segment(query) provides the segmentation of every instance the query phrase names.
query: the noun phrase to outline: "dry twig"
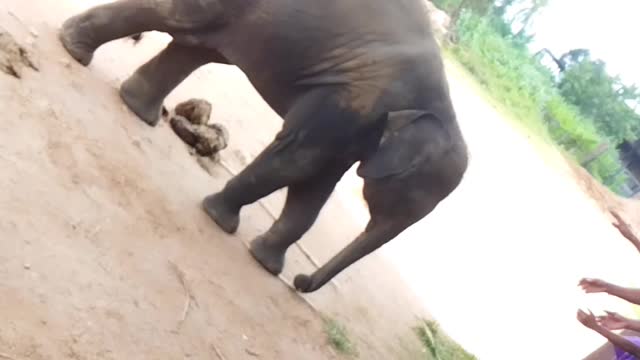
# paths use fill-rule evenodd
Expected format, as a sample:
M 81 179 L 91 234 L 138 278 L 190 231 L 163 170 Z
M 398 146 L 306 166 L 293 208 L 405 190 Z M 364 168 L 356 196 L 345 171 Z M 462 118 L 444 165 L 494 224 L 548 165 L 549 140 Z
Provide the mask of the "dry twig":
M 226 358 L 221 352 L 219 348 L 214 344 L 211 345 L 211 346 L 219 360 L 226 360 Z
M 192 301 L 197 303 L 195 298 L 186 279 L 186 276 L 183 270 L 178 267 L 178 265 L 171 261 L 168 261 L 171 268 L 176 275 L 182 286 L 185 293 L 185 302 L 181 318 L 178 327 L 180 327 L 187 317 L 191 306 Z
M 12 360 L 17 360 L 17 359 L 9 355 L 4 353 L 0 353 L 0 357 L 1 359 Z

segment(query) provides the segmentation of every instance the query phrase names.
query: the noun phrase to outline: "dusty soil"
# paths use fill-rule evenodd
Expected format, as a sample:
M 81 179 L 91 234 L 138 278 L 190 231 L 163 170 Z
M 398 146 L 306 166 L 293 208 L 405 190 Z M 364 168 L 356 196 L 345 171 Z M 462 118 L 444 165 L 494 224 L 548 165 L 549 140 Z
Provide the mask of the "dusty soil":
M 310 256 L 293 247 L 281 279 L 268 276 L 249 256 L 244 245 L 269 226 L 283 204 L 282 191 L 246 209 L 238 235 L 226 236 L 198 208 L 202 198 L 220 187 L 269 143 L 282 123 L 257 95 L 241 72 L 231 66 L 211 65 L 198 70 L 168 98 L 168 106 L 197 96 L 213 103 L 212 120 L 223 124 L 230 132 L 229 147 L 221 152 L 222 165 L 196 162 L 165 121 L 153 129 L 136 119 L 121 103 L 115 91 L 122 80 L 165 45 L 167 36 L 149 33 L 135 48 L 131 40 L 116 41 L 99 50 L 90 68 L 79 67 L 66 54 L 56 40 L 56 28 L 68 16 L 99 1 L 29 1 L 0 3 L 0 22 L 33 56 L 41 71 L 25 68 L 20 79 L 0 73 L 0 102 L 3 113 L 0 135 L 0 234 L 0 353 L 19 359 L 216 359 L 217 351 L 233 359 L 327 359 L 338 358 L 326 343 L 320 315 L 326 314 L 347 325 L 363 359 L 418 359 L 421 349 L 409 329 L 428 308 L 450 334 L 483 359 L 511 359 L 515 352 L 523 359 L 580 358 L 603 341 L 575 323 L 575 309 L 581 304 L 624 311 L 624 305 L 606 298 L 585 301 L 574 285 L 581 276 L 597 276 L 632 285 L 640 268 L 636 254 L 611 226 L 597 195 L 624 208 L 629 219 L 637 203 L 619 200 L 587 181 L 583 192 L 574 181 L 589 178 L 576 173 L 558 154 L 541 155 L 493 109 L 479 99 L 455 69 L 450 69 L 452 92 L 472 154 L 470 170 L 462 185 L 435 213 L 374 254 L 347 270 L 319 292 L 301 297 L 288 285 L 296 273 L 312 271 L 318 262 L 324 262 L 359 233 L 367 216 L 359 195 L 361 183 L 352 173 L 347 174 L 301 245 Z M 519 336 L 501 341 L 516 328 Z

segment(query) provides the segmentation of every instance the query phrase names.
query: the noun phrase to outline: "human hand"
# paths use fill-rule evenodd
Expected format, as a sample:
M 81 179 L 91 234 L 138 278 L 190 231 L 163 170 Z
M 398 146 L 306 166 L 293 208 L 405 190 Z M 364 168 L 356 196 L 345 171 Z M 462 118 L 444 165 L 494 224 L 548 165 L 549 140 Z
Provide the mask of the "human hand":
M 589 278 L 584 278 L 580 280 L 579 285 L 586 293 L 601 293 L 605 292 L 606 293 L 610 284 L 607 282 L 599 279 Z
M 580 309 L 579 309 L 577 314 L 577 318 L 579 322 L 580 322 L 586 327 L 592 329 L 594 329 L 599 326 L 598 320 L 597 319 L 595 315 L 589 310 L 588 309 L 588 313 Z
M 626 238 L 633 241 L 637 241 L 638 240 L 632 230 L 629 226 L 616 211 L 612 210 L 609 210 L 610 214 L 616 219 L 616 222 L 612 222 L 612 225 Z
M 598 322 L 598 323 L 604 327 L 610 330 L 617 330 L 626 329 L 628 325 L 628 322 L 626 318 L 618 314 L 618 313 L 606 311 L 606 315 L 596 317 Z

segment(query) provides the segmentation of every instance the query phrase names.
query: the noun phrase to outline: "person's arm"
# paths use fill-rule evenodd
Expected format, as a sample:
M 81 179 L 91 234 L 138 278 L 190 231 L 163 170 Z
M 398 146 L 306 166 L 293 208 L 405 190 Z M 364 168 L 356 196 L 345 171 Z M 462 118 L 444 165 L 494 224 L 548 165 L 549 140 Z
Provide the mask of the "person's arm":
M 617 228 L 621 235 L 628 239 L 636 249 L 640 252 L 640 239 L 634 233 L 630 227 L 621 217 L 616 211 L 610 210 L 610 214 L 616 219 L 616 222 L 612 223 L 613 226 Z
M 585 278 L 580 281 L 579 286 L 583 288 L 586 293 L 606 293 L 610 295 L 615 296 L 637 305 L 640 305 L 640 289 L 634 288 L 627 288 L 612 284 L 599 279 Z
M 600 325 L 595 325 L 592 329 L 604 337 L 613 345 L 634 356 L 640 360 L 640 348 L 628 339 L 607 329 Z
M 640 305 L 640 289 L 634 288 L 627 288 L 612 284 L 607 284 L 605 292 L 611 295 L 622 299 L 637 305 Z
M 640 322 L 639 320 L 627 319 L 627 324 L 625 327 L 625 329 L 637 332 L 640 332 Z
M 597 322 L 609 330 L 623 330 L 621 329 L 631 330 L 636 332 L 640 332 L 640 321 L 628 318 L 614 312 L 606 311 L 606 315 L 597 317 Z
M 592 330 L 595 331 L 607 339 L 611 344 L 640 359 L 640 348 L 628 339 L 620 335 L 619 335 L 599 324 L 595 316 L 589 310 L 589 314 L 579 309 L 577 318 L 583 325 Z

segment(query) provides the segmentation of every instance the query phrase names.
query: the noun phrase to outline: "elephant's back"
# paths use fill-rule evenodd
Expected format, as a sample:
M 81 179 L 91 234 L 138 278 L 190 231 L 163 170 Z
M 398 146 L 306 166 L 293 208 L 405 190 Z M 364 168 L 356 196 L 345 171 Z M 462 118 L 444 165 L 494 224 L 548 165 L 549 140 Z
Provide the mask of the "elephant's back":
M 377 70 L 375 67 L 390 66 L 405 54 L 394 50 L 425 46 L 433 39 L 422 0 L 272 0 L 256 1 L 218 35 L 217 47 L 233 63 L 242 69 L 257 89 L 264 97 L 282 98 L 289 89 L 292 84 L 303 82 L 353 82 L 355 74 L 369 79 Z
M 351 51 L 386 42 L 395 46 L 409 39 L 417 37 L 431 37 L 425 8 L 422 0 L 254 0 L 252 4 L 234 18 L 220 36 L 221 47 L 238 63 L 255 62 L 260 68 L 267 64 L 275 67 L 279 64 L 293 70 L 297 67 L 307 67 L 325 59 L 328 54 L 336 54 L 342 49 L 345 57 Z

